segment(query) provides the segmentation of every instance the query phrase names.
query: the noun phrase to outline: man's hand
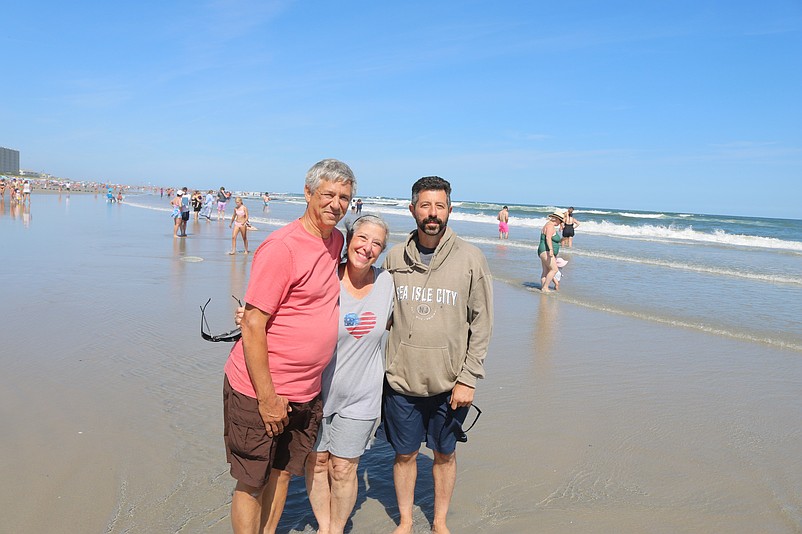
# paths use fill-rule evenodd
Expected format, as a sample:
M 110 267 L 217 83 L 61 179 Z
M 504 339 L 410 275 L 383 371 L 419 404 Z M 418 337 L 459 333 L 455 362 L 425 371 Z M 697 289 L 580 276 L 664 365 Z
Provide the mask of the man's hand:
M 236 309 L 234 319 L 236 326 L 240 327 L 244 316 L 245 308 L 246 307 L 241 306 Z
M 259 402 L 258 407 L 268 436 L 272 438 L 282 433 L 289 420 L 288 413 L 291 409 L 287 399 L 282 396 L 276 395 L 268 399 Z
M 475 389 L 464 384 L 457 382 L 452 390 L 450 405 L 453 411 L 459 407 L 469 407 L 472 403 L 474 396 Z

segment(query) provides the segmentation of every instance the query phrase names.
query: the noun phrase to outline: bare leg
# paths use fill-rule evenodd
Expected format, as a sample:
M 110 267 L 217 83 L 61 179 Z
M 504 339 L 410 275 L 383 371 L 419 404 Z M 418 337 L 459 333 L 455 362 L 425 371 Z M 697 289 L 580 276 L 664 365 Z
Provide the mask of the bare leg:
M 244 244 L 245 252 L 243 252 L 247 255 L 249 253 L 248 248 L 247 227 L 248 226 L 243 226 L 242 229 L 242 235 Z
M 434 507 L 434 518 L 432 528 L 432 533 L 443 534 L 449 534 L 450 532 L 446 525 L 446 519 L 456 480 L 456 452 L 449 454 L 444 454 L 434 451 L 433 475 L 435 496 Z
M 550 292 L 549 286 L 558 270 L 556 262 L 552 256 L 549 260 L 549 270 L 546 276 L 542 290 L 544 292 Z
M 257 488 L 238 482 L 237 483 L 232 497 L 231 512 L 231 521 L 234 534 L 252 534 L 258 532 L 262 506 L 262 494 L 265 488 Z
M 411 534 L 413 526 L 412 517 L 412 511 L 414 500 L 414 492 L 417 474 L 417 464 L 416 460 L 418 453 L 417 451 L 411 454 L 396 455 L 393 470 L 393 475 L 396 494 L 400 515 L 399 526 L 394 530 L 393 534 Z
M 306 471 L 306 479 L 305 479 L 307 491 L 313 512 L 318 522 L 318 534 L 330 534 L 331 508 L 331 492 L 328 469 L 328 462 L 329 456 L 328 452 L 311 452 L 307 458 L 305 467 Z
M 236 237 L 238 232 L 238 228 L 235 227 L 232 232 L 232 239 L 231 237 L 232 245 L 231 250 L 228 255 L 234 255 L 236 252 Z
M 329 462 L 329 475 L 331 483 L 331 534 L 342 534 L 356 502 L 358 485 L 357 480 L 357 469 L 359 458 L 342 458 L 331 455 Z
M 546 284 L 546 278 L 549 271 L 549 267 L 548 254 L 547 252 L 542 252 L 539 257 L 541 261 L 542 266 L 541 281 L 541 291 L 548 290 L 548 286 Z
M 261 520 L 260 521 L 261 529 L 259 532 L 263 534 L 274 534 L 282 514 L 286 501 L 291 474 L 286 471 L 281 471 L 274 469 L 271 472 L 267 485 L 262 494 Z

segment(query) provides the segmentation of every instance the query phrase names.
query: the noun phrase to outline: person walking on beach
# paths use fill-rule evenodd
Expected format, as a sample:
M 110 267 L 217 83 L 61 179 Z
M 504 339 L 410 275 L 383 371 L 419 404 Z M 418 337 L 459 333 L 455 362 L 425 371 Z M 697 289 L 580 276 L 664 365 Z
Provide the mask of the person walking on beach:
M 217 194 L 217 220 L 221 219 L 225 216 L 225 212 L 226 204 L 231 194 L 227 192 L 224 187 L 220 187 L 220 188 Z
M 230 229 L 233 225 L 232 240 L 232 248 L 228 255 L 236 255 L 236 239 L 238 234 L 241 234 L 244 245 L 244 254 L 248 255 L 248 241 L 247 237 L 248 223 L 249 216 L 247 207 L 243 203 L 242 198 L 238 196 L 235 199 L 235 207 L 230 224 Z
M 499 212 L 497 216 L 497 220 L 499 221 L 499 239 L 508 239 L 508 226 L 509 216 L 508 207 L 505 205 Z
M 208 191 L 205 197 L 203 207 L 201 212 L 201 216 L 203 216 L 208 220 L 206 221 L 211 221 L 211 216 L 214 206 L 215 197 L 213 190 L 208 190 Z
M 456 442 L 466 439 L 461 426 L 473 401 L 477 380 L 484 377 L 484 363 L 493 326 L 493 298 L 492 277 L 484 255 L 479 249 L 458 237 L 447 225 L 452 208 L 450 183 L 438 176 L 420 178 L 413 186 L 410 209 L 418 227 L 404 241 L 390 250 L 382 266 L 393 275 L 396 288 L 392 326 L 388 337 L 383 405 L 385 434 L 395 453 L 393 475 L 400 516 L 395 534 L 410 534 L 413 528 L 412 517 L 417 471 L 416 460 L 422 441 L 433 451 L 434 507 L 433 532 L 447 533 L 446 518 L 456 480 Z
M 540 239 L 538 249 L 538 255 L 541 261 L 542 266 L 541 281 L 541 292 L 546 293 L 551 291 L 549 287 L 558 270 L 556 258 L 560 248 L 561 236 L 557 230 L 563 222 L 563 215 L 555 212 L 548 216 L 547 221 L 541 231 Z
M 564 220 L 561 245 L 565 246 L 567 248 L 571 248 L 574 235 L 575 235 L 575 228 L 579 226 L 579 222 L 573 217 L 574 207 L 569 207 L 563 216 Z
M 283 511 L 291 475 L 304 475 L 304 463 L 315 442 L 322 414 L 321 375 L 331 358 L 337 344 L 340 287 L 336 271 L 345 238 L 335 227 L 345 214 L 356 187 L 356 179 L 347 164 L 327 158 L 317 163 L 307 172 L 304 190 L 307 207 L 302 217 L 274 232 L 259 246 L 254 255 L 242 321 L 242 338 L 234 344 L 226 363 L 223 398 L 226 454 L 231 474 L 237 481 L 232 497 L 231 517 L 234 533 L 274 533 Z

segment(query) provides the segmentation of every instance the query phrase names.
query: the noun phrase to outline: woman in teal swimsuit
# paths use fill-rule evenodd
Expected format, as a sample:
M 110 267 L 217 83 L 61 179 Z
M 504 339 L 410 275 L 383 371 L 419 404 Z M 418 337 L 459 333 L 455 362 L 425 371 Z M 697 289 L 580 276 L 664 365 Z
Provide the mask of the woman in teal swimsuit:
M 557 230 L 564 220 L 562 214 L 556 213 L 552 213 L 549 217 L 541 232 L 540 241 L 538 248 L 538 254 L 542 263 L 541 286 L 541 291 L 545 293 L 550 292 L 549 286 L 558 270 L 556 263 L 556 256 L 559 251 L 561 237 Z

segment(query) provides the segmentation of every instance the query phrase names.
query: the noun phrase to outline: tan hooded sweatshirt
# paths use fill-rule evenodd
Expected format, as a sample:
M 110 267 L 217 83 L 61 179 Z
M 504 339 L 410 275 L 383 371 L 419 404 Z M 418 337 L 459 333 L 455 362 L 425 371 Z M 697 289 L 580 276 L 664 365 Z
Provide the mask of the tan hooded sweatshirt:
M 483 365 L 491 336 L 493 321 L 492 277 L 485 258 L 480 249 L 462 240 L 448 226 L 428 266 L 421 261 L 417 245 L 417 231 L 412 232 L 405 242 L 394 246 L 388 253 L 383 265 L 393 276 L 396 288 L 393 324 L 389 334 L 386 355 L 386 377 L 391 387 L 398 392 L 411 396 L 426 397 L 449 391 L 459 382 L 474 388 L 478 379 L 484 377 Z

